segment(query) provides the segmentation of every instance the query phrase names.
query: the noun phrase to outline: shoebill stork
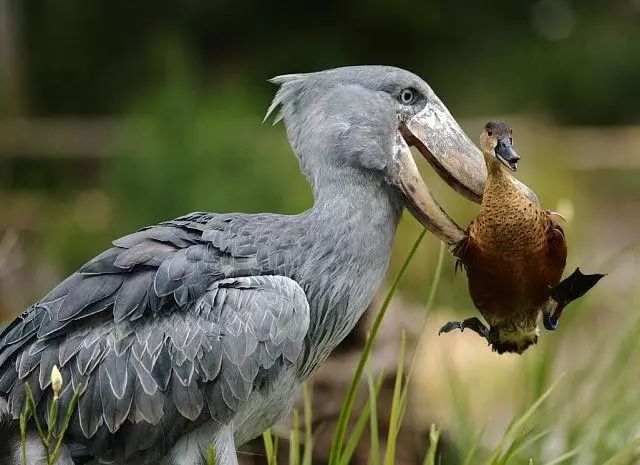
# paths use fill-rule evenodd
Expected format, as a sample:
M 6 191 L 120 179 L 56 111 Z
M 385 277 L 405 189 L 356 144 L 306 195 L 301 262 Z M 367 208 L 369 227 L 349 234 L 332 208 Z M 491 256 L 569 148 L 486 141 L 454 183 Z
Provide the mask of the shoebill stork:
M 16 319 L 0 334 L 0 394 L 13 421 L 1 448 L 11 464 L 19 464 L 16 420 L 24 404 L 24 382 L 30 385 L 42 419 L 51 401 L 50 371 L 57 364 L 66 383 L 60 398 L 60 411 L 64 412 L 75 388 L 83 391 L 67 432 L 60 464 L 99 462 L 122 464 L 200 464 L 209 445 L 214 443 L 217 465 L 237 464 L 236 447 L 261 433 L 289 411 L 299 384 L 311 375 L 350 331 L 371 302 L 385 275 L 398 221 L 405 207 L 430 231 L 448 244 L 458 243 L 465 234 L 438 205 L 421 178 L 409 148 L 414 145 L 444 180 L 464 197 L 480 201 L 486 176 L 483 158 L 430 87 L 416 75 L 400 69 L 381 66 L 357 66 L 306 74 L 284 75 L 271 80 L 280 87 L 268 112 L 283 121 L 293 150 L 313 190 L 314 202 L 310 209 L 298 215 L 194 213 L 144 229 L 114 241 L 113 246 L 84 265 Z M 28 448 L 38 444 L 29 432 Z

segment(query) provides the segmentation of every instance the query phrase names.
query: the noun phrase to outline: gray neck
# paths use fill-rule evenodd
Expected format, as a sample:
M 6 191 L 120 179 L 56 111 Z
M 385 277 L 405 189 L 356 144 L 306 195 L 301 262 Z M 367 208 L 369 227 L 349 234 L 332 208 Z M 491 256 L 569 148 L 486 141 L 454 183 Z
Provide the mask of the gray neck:
M 397 226 L 402 210 L 402 204 L 398 193 L 377 176 L 365 173 L 351 173 L 349 178 L 327 180 L 314 189 L 315 205 L 299 218 L 305 223 L 306 235 L 298 261 L 298 270 L 296 278 L 307 294 L 311 308 L 310 332 L 307 340 L 308 354 L 304 373 L 309 374 L 353 328 L 373 298 L 385 275 Z

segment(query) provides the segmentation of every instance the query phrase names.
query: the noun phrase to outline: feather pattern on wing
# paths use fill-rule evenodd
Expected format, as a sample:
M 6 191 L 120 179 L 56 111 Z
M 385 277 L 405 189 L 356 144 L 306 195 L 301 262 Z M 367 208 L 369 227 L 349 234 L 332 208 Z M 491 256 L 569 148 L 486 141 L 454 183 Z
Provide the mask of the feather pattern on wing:
M 232 230 L 233 217 L 193 214 L 153 228 L 148 228 L 115 241 L 114 246 L 88 263 L 13 322 L 0 336 L 0 396 L 8 396 L 12 416 L 18 417 L 24 402 L 23 382 L 29 382 L 37 399 L 49 397 L 50 371 L 54 364 L 59 366 L 66 384 L 63 395 L 68 403 L 74 387 L 83 389 L 70 430 L 75 440 L 82 443 L 91 437 L 95 454 L 114 449 L 113 456 L 131 456 L 155 441 L 139 441 L 146 424 L 156 426 L 154 434 L 163 434 L 159 444 L 169 447 L 183 432 L 208 418 L 228 422 L 251 392 L 268 389 L 274 369 L 295 366 L 303 352 L 303 341 L 309 326 L 309 305 L 302 287 L 290 278 L 276 273 L 287 262 L 260 251 L 269 244 Z

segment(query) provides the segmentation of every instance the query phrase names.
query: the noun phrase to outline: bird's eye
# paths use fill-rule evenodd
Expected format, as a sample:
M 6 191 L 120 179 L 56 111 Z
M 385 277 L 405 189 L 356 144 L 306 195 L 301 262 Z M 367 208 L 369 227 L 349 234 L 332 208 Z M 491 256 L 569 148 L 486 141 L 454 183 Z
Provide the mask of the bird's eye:
M 415 101 L 416 97 L 416 93 L 413 89 L 409 88 L 406 88 L 401 91 L 399 95 L 399 100 L 401 104 L 407 105 L 411 104 Z
M 487 132 L 488 136 L 492 136 L 492 131 L 491 130 L 487 130 Z

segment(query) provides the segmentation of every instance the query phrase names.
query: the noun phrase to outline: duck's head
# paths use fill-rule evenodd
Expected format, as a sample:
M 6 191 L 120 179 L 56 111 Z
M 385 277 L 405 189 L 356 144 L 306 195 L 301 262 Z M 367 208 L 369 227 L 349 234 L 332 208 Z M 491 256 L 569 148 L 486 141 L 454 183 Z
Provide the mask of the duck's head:
M 517 164 L 520 158 L 513 147 L 513 131 L 506 123 L 499 121 L 491 121 L 486 124 L 480 138 L 480 143 L 487 167 L 497 166 L 501 163 L 514 172 L 517 170 Z
M 447 183 L 464 197 L 480 203 L 486 179 L 486 170 L 481 153 L 465 134 L 439 98 L 421 78 L 405 70 L 383 66 L 355 66 L 312 73 L 280 76 L 271 80 L 280 86 L 267 115 L 281 106 L 275 121 L 284 120 L 290 142 L 300 162 L 302 170 L 312 184 L 316 201 L 321 197 L 336 198 L 357 184 L 386 185 L 399 194 L 405 205 L 420 222 L 443 241 L 452 244 L 462 239 L 465 234 L 442 209 L 422 180 L 410 150 L 413 145 Z

